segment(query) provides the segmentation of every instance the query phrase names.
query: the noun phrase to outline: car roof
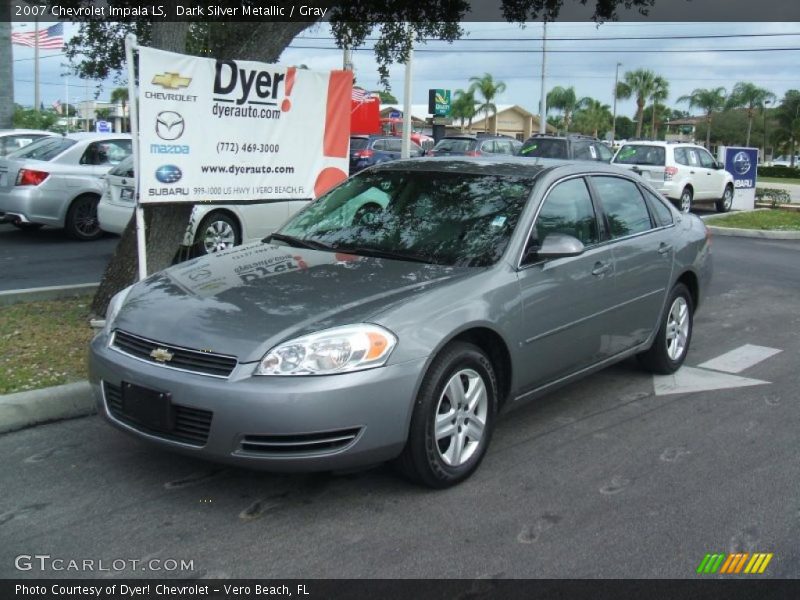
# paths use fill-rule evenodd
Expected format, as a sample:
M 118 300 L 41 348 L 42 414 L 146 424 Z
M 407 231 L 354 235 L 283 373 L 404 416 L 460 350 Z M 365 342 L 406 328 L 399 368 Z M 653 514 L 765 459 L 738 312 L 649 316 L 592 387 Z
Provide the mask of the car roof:
M 31 129 L 19 128 L 21 129 L 0 129 L 0 136 L 20 134 L 40 134 L 52 136 L 56 136 L 61 134 L 53 132 L 43 130 Z
M 131 139 L 131 135 L 127 133 L 108 133 L 86 132 L 73 132 L 65 135 L 66 138 L 79 141 L 101 139 Z

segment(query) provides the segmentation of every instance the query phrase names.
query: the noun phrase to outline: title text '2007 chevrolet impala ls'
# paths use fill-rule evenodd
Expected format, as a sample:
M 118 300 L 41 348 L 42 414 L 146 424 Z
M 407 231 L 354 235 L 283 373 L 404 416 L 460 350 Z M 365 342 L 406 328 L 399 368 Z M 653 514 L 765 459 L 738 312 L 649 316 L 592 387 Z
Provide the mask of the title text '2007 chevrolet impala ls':
M 110 303 L 105 328 L 91 343 L 91 378 L 101 413 L 116 427 L 163 446 L 208 459 L 274 470 L 344 470 L 393 459 L 414 480 L 437 488 L 455 484 L 473 473 L 488 449 L 498 411 L 634 354 L 651 371 L 670 374 L 682 365 L 692 336 L 692 318 L 711 277 L 709 234 L 698 217 L 679 213 L 637 175 L 606 165 L 549 161 L 444 158 L 399 161 L 362 171 L 306 207 L 266 241 L 236 248 L 168 268 L 119 293 Z

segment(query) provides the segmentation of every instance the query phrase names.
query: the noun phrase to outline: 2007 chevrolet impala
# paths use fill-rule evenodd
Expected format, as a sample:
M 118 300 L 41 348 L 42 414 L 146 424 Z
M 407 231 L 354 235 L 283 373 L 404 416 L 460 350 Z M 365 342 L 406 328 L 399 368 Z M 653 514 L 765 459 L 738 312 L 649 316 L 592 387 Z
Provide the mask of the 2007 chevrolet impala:
M 184 263 L 155 274 L 118 294 L 110 303 L 105 328 L 91 343 L 91 378 L 101 413 L 114 426 L 164 447 L 215 460 L 276 470 L 342 470 L 393 459 L 413 479 L 436 488 L 463 481 L 476 469 L 488 448 L 498 411 L 634 354 L 651 371 L 669 374 L 680 367 L 689 349 L 694 314 L 712 274 L 709 239 L 705 225 L 692 214 L 680 214 L 635 174 L 605 165 L 511 159 L 443 159 L 399 161 L 361 172 L 312 203 L 267 240 Z

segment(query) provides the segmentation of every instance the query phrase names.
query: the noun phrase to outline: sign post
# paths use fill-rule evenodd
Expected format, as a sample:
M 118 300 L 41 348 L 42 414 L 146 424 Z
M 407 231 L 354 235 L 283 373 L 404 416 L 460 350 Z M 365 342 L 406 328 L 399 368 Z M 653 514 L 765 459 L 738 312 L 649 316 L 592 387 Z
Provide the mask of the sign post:
M 718 159 L 724 164 L 727 171 L 732 174 L 734 182 L 734 193 L 732 210 L 753 210 L 755 206 L 755 193 L 759 150 L 755 148 L 721 146 L 718 150 Z

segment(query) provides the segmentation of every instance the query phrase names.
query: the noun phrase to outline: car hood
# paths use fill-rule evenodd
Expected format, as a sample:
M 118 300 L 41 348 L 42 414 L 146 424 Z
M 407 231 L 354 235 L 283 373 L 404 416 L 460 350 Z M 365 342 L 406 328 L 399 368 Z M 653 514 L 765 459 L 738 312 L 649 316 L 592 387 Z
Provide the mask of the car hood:
M 114 322 L 113 327 L 162 343 L 235 356 L 242 362 L 257 361 L 276 344 L 296 336 L 336 326 L 363 322 L 394 305 L 453 280 L 471 275 L 482 269 L 444 266 L 293 248 L 257 243 L 204 257 L 166 269 L 135 285 L 128 295 Z

